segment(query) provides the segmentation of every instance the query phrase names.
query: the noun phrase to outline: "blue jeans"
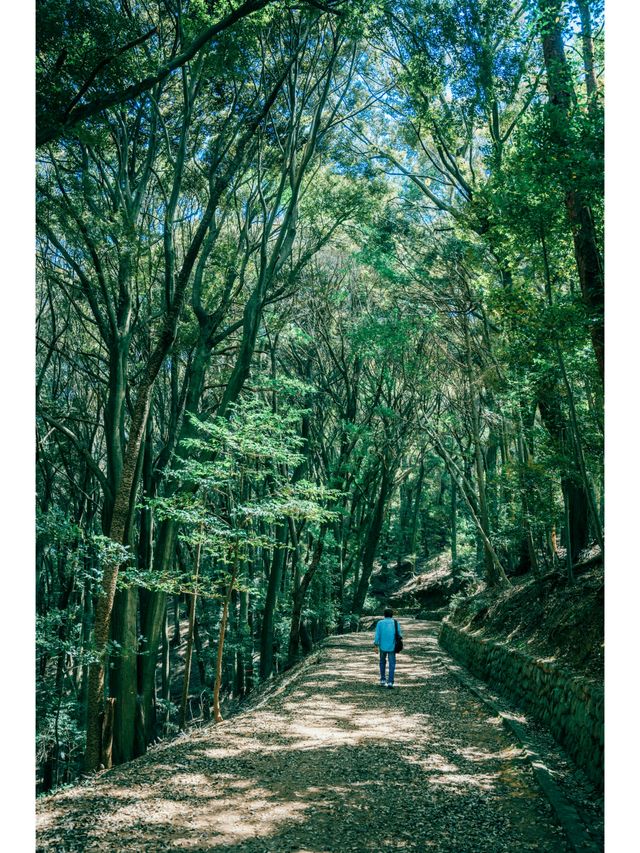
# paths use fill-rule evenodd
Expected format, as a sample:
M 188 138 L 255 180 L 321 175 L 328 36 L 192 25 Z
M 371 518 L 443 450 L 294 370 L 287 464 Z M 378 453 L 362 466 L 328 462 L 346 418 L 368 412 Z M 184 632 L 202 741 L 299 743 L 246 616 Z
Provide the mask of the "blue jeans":
M 388 652 L 380 650 L 380 677 L 381 681 L 385 681 L 386 660 L 388 655 L 389 663 L 389 673 L 387 681 L 392 684 L 394 683 L 394 676 L 396 664 L 396 651 Z

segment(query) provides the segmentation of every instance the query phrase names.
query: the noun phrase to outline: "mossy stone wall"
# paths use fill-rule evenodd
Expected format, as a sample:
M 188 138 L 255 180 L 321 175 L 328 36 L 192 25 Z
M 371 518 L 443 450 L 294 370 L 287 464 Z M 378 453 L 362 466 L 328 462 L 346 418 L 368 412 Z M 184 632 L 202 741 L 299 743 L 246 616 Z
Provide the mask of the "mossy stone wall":
M 559 743 L 563 745 L 576 763 L 599 788 L 603 788 L 604 770 L 604 689 L 586 678 L 579 677 L 552 661 L 534 657 L 503 643 L 486 639 L 473 632 L 462 629 L 445 620 L 442 624 L 439 641 L 443 648 L 475 675 L 489 683 L 505 696 L 512 699 L 548 728 Z

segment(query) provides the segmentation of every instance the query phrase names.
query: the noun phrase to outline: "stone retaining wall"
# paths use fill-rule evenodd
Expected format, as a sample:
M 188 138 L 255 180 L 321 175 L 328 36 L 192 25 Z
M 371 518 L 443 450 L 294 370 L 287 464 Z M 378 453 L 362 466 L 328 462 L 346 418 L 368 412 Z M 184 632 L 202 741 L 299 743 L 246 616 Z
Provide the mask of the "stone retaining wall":
M 533 717 L 546 726 L 598 788 L 603 788 L 604 740 L 604 691 L 602 687 L 570 673 L 553 662 L 528 655 L 503 643 L 488 640 L 443 621 L 439 637 L 441 646 L 476 676 L 486 681 L 527 710 Z

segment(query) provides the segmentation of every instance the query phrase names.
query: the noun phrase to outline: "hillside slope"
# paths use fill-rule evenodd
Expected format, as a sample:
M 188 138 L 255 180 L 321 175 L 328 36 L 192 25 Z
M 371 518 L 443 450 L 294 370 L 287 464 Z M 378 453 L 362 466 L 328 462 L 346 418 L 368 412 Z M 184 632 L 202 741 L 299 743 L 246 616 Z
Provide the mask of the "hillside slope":
M 449 619 L 452 625 L 474 631 L 478 637 L 505 642 L 513 647 L 539 657 L 554 660 L 579 675 L 601 683 L 604 676 L 604 571 L 600 564 L 577 576 L 573 584 L 569 584 L 564 575 L 553 573 L 536 578 L 530 576 L 512 579 L 512 586 L 482 591 L 461 601 L 450 613 Z

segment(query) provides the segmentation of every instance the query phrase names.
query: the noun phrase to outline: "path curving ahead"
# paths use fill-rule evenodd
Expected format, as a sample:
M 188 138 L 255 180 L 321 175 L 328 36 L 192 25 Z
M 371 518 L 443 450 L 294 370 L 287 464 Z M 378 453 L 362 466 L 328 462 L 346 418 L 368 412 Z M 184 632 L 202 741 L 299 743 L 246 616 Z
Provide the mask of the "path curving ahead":
M 37 812 L 38 850 L 162 851 L 175 850 L 253 853 L 363 853 L 371 851 L 419 851 L 423 853 L 565 853 L 571 849 L 521 753 L 495 717 L 449 673 L 437 643 L 437 624 L 404 622 L 405 650 L 399 655 L 395 690 L 380 689 L 371 632 L 330 638 L 315 664 L 306 665 L 265 702 L 220 724 L 155 749 L 136 761 L 101 774 L 97 779 L 39 800 Z

